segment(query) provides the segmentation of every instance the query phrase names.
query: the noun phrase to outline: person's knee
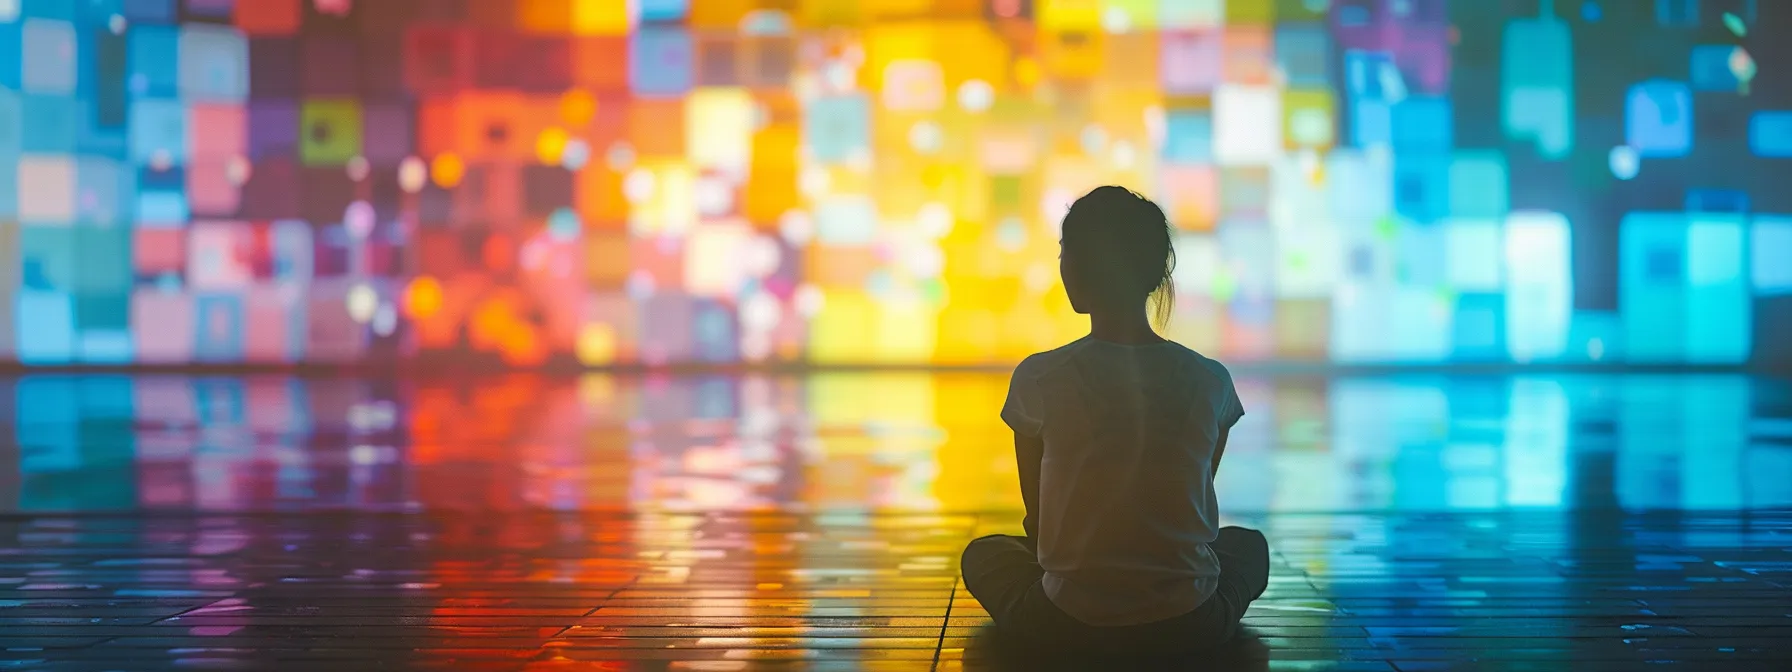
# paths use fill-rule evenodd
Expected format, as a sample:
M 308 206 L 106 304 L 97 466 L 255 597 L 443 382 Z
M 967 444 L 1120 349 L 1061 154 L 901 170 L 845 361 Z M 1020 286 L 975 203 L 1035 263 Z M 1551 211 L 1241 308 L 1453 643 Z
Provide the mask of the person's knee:
M 1011 536 L 996 534 L 977 538 L 969 543 L 961 554 L 961 571 L 965 568 L 978 566 L 978 561 L 1000 552 L 1013 543 Z
M 1219 529 L 1219 536 L 1227 538 L 1228 542 L 1250 548 L 1260 548 L 1267 552 L 1267 539 L 1263 533 L 1255 529 L 1235 526 L 1229 526 Z

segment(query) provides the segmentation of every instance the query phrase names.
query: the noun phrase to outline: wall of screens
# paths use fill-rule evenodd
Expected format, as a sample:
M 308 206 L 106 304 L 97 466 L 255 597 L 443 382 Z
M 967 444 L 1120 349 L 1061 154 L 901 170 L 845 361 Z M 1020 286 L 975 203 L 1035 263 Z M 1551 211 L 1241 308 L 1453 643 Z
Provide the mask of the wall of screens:
M 1234 361 L 1731 363 L 1789 355 L 1778 334 L 1792 327 L 1792 191 L 1776 187 L 1792 158 L 1792 52 L 1769 31 L 1792 20 L 1792 5 L 1734 0 L 0 0 L 0 306 L 0 359 L 30 364 L 362 361 L 438 357 L 484 358 L 513 365 L 760 362 L 972 364 L 1008 362 L 1080 335 L 1056 277 L 1056 222 L 1069 201 L 1096 184 L 1121 183 L 1159 198 L 1180 230 L 1174 338 Z

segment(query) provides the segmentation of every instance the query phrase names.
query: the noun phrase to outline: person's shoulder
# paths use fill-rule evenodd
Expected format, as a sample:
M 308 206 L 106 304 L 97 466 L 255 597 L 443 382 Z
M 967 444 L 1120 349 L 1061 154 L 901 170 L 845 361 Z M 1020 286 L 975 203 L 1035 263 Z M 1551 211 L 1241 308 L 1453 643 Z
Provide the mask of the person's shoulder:
M 1176 343 L 1178 349 L 1187 359 L 1191 368 L 1200 374 L 1211 377 L 1213 381 L 1226 386 L 1230 386 L 1232 382 L 1232 377 L 1226 366 L 1222 363 L 1180 343 Z
M 1056 348 L 1030 355 L 1022 360 L 1016 369 L 1016 375 L 1038 376 L 1057 368 L 1072 358 L 1082 345 L 1086 339 L 1079 339 L 1072 342 Z

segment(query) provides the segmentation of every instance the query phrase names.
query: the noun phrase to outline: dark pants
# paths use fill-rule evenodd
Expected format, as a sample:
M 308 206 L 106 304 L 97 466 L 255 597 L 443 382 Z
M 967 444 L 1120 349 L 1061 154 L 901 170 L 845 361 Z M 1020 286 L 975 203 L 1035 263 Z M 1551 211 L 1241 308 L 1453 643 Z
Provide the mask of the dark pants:
M 1270 555 L 1265 537 L 1257 530 L 1225 526 L 1210 547 L 1220 559 L 1221 569 L 1217 591 L 1196 609 L 1180 616 L 1144 624 L 1111 627 L 1091 626 L 1060 610 L 1047 596 L 1041 582 L 1044 572 L 1037 559 L 1033 541 L 1025 537 L 994 535 L 973 540 L 964 552 L 961 565 L 966 588 L 989 613 L 999 632 L 1035 645 L 1095 653 L 1172 654 L 1204 649 L 1222 644 L 1232 637 L 1248 605 L 1266 591 Z

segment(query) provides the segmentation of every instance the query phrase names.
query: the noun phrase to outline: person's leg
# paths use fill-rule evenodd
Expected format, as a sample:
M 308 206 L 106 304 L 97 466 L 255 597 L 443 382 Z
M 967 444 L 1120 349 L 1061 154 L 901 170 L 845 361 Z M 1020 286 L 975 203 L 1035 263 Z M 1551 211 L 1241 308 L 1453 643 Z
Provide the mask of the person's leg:
M 1210 546 L 1221 559 L 1221 583 L 1230 582 L 1246 603 L 1259 598 L 1266 591 L 1270 562 L 1270 557 L 1266 537 L 1257 530 L 1231 526 L 1219 529 L 1217 539 Z
M 1251 602 L 1261 597 L 1267 587 L 1270 559 L 1267 541 L 1260 531 L 1239 527 L 1223 527 L 1210 547 L 1219 558 L 1221 566 L 1218 591 L 1211 601 L 1222 610 L 1217 614 L 1221 640 L 1230 639 Z
M 1021 613 L 1029 591 L 1035 589 L 1044 573 L 1038 562 L 1034 549 L 1026 538 L 1004 535 L 991 535 L 974 540 L 966 548 L 961 559 L 961 571 L 966 588 L 990 615 L 998 628 L 1014 628 L 1024 620 Z

